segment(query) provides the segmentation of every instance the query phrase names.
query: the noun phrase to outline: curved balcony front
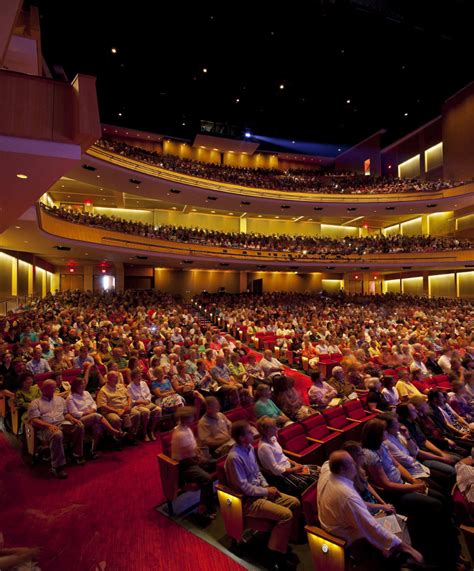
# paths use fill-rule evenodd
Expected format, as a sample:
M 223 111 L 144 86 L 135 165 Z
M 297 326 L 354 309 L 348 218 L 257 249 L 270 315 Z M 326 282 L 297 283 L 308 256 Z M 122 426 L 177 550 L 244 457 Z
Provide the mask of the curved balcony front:
M 423 253 L 351 255 L 308 255 L 279 251 L 246 249 L 197 244 L 182 243 L 138 236 L 69 222 L 47 213 L 37 204 L 37 214 L 39 226 L 42 231 L 65 242 L 128 252 L 138 255 L 147 255 L 153 257 L 149 262 L 165 264 L 166 260 L 193 261 L 198 268 L 200 262 L 228 263 L 230 267 L 248 268 L 255 269 L 264 267 L 268 269 L 283 270 L 299 269 L 297 271 L 336 270 L 386 269 L 437 268 L 462 268 L 474 264 L 474 255 L 472 250 L 460 250 Z

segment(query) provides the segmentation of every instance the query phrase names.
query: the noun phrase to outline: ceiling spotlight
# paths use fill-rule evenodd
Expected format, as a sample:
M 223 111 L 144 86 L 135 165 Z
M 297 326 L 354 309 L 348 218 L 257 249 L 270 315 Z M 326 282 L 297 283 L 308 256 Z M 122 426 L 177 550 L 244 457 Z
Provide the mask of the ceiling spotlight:
M 203 68 L 202 72 L 203 70 L 203 73 L 207 73 L 208 72 L 207 68 Z
M 404 116 L 407 117 L 408 115 L 407 111 L 406 113 L 405 111 Z
M 21 227 L 19 226 L 15 226 L 16 229 L 21 229 Z
M 250 132 L 245 132 L 245 136 L 246 138 L 250 138 L 252 136 Z
M 239 103 L 240 101 L 240 100 L 238 97 L 236 100 L 236 103 Z
M 122 115 L 121 111 L 120 113 L 119 111 L 118 116 L 121 117 Z
M 17 178 L 24 180 L 28 179 L 28 176 L 24 174 L 20 173 L 18 173 L 16 174 Z
M 280 90 L 283 90 L 285 88 L 284 84 L 280 84 L 280 87 L 279 85 Z
M 297 142 L 294 140 L 292 140 L 292 144 L 295 144 Z
M 346 101 L 347 104 L 350 104 L 351 102 L 350 98 L 349 100 L 348 98 Z

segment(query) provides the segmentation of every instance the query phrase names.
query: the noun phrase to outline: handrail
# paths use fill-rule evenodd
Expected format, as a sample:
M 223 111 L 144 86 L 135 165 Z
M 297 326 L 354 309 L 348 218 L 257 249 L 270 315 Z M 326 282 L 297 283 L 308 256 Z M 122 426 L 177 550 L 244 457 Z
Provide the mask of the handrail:
M 437 252 L 394 254 L 342 255 L 334 255 L 320 256 L 268 250 L 254 250 L 250 249 L 180 243 L 130 235 L 122 236 L 120 232 L 84 225 L 76 224 L 47 213 L 37 203 L 38 222 L 41 230 L 51 235 L 73 240 L 137 250 L 141 252 L 157 253 L 171 257 L 187 257 L 209 259 L 210 257 L 227 260 L 251 261 L 257 264 L 268 263 L 284 264 L 295 263 L 307 266 L 311 265 L 346 264 L 361 266 L 372 264 L 377 264 L 401 266 L 410 266 L 414 264 L 432 264 L 435 257 L 436 263 L 453 264 L 468 262 L 472 262 L 472 250 L 464 250 L 448 251 L 442 254 Z
M 467 185 L 432 192 L 404 193 L 352 194 L 341 195 L 290 191 L 282 191 L 249 187 L 240 185 L 220 182 L 175 172 L 153 165 L 139 161 L 113 153 L 94 145 L 87 150 L 87 154 L 94 158 L 108 162 L 120 167 L 175 183 L 220 192 L 224 192 L 241 196 L 243 194 L 249 196 L 279 200 L 305 202 L 345 202 L 349 201 L 358 203 L 367 202 L 396 202 L 428 200 L 437 200 L 447 197 L 444 191 L 454 191 Z

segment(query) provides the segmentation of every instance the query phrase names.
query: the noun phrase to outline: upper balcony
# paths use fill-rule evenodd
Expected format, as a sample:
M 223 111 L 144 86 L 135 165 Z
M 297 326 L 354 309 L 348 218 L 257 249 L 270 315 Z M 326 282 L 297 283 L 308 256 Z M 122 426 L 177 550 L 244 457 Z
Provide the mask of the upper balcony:
M 220 200 L 215 206 L 233 210 L 278 213 L 280 208 L 290 208 L 293 216 L 308 216 L 308 208 L 312 207 L 337 216 L 347 215 L 348 207 L 355 205 L 350 211 L 358 211 L 356 216 L 372 214 L 377 206 L 408 215 L 413 212 L 423 212 L 425 208 L 438 208 L 442 210 L 452 210 L 470 206 L 474 192 L 474 183 L 435 183 L 431 182 L 409 183 L 405 181 L 382 181 L 379 185 L 367 177 L 328 176 L 300 172 L 292 174 L 274 170 L 250 171 L 192 161 L 141 149 L 120 143 L 117 147 L 101 141 L 88 150 L 83 159 L 101 173 L 100 186 L 108 185 L 117 190 L 128 189 L 136 179 L 138 192 L 151 198 L 159 198 L 163 192 L 173 192 L 173 200 L 178 204 L 200 206 L 210 201 Z M 75 170 L 70 176 L 91 185 L 96 175 Z M 248 176 L 249 184 L 241 183 Z M 410 191 L 416 185 L 420 190 Z M 252 185 L 258 179 L 258 186 Z M 268 183 L 269 188 L 262 188 Z
M 150 256 L 162 263 L 179 260 L 184 265 L 210 261 L 218 263 L 220 267 L 228 267 L 245 269 L 266 268 L 304 271 L 331 270 L 355 270 L 372 269 L 384 270 L 420 268 L 462 268 L 473 263 L 472 249 L 462 249 L 431 252 L 423 252 L 356 254 L 321 254 L 304 252 L 284 251 L 276 249 L 263 249 L 214 246 L 206 243 L 192 243 L 154 238 L 71 222 L 52 214 L 38 204 L 37 213 L 39 226 L 42 231 L 57 238 L 61 238 L 61 243 L 87 244 L 93 247 Z

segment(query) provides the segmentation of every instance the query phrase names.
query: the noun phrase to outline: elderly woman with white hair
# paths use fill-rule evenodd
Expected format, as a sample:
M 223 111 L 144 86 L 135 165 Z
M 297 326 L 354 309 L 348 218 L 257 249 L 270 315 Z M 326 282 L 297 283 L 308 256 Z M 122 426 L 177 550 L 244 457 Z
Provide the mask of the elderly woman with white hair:
M 259 443 L 257 451 L 259 462 L 264 472 L 265 477 L 270 484 L 278 488 L 281 492 L 295 496 L 301 496 L 306 489 L 319 478 L 320 467 L 313 465 L 302 465 L 291 460 L 284 454 L 282 449 L 276 438 L 276 434 L 278 429 L 276 420 L 267 416 L 259 418 L 257 423 L 257 427 L 262 438 Z

